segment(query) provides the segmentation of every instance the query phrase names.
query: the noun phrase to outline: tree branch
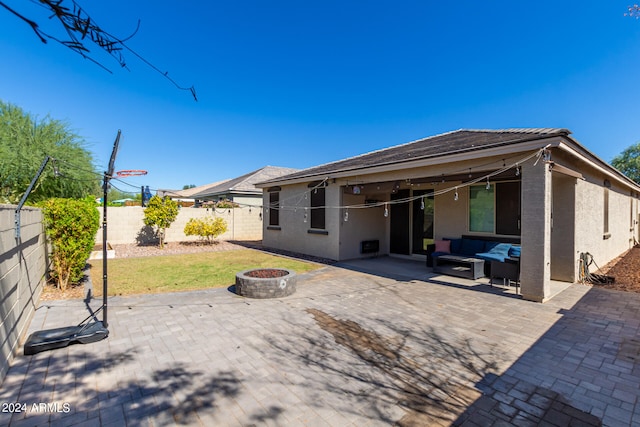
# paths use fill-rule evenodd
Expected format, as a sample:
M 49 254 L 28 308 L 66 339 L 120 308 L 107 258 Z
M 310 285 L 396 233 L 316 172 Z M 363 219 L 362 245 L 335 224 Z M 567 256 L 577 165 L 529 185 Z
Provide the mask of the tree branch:
M 168 76 L 168 72 L 163 72 L 144 57 L 126 45 L 125 41 L 131 39 L 138 31 L 140 27 L 139 19 L 135 31 L 129 36 L 123 39 L 116 37 L 101 29 L 89 15 L 73 0 L 69 0 L 73 7 L 69 8 L 64 5 L 65 0 L 36 0 L 41 6 L 52 13 L 51 18 L 56 18 L 68 36 L 67 40 L 57 38 L 41 30 L 37 22 L 29 19 L 7 5 L 4 1 L 0 1 L 0 5 L 30 26 L 43 43 L 47 43 L 47 39 L 54 40 L 111 73 L 106 66 L 89 56 L 90 51 L 84 40 L 89 40 L 108 54 L 123 68 L 128 69 L 123 52 L 123 48 L 131 53 L 155 71 L 171 82 L 176 88 L 190 92 L 196 102 L 197 98 L 194 86 L 184 88 Z

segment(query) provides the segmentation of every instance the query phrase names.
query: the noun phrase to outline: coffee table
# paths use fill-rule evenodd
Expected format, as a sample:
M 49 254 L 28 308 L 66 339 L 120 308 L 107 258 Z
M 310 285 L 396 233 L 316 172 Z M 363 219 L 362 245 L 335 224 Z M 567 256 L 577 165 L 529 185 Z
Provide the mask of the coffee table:
M 433 272 L 459 277 L 461 277 L 475 280 L 484 276 L 484 260 L 476 258 L 456 255 L 442 255 L 435 258 L 434 257 Z

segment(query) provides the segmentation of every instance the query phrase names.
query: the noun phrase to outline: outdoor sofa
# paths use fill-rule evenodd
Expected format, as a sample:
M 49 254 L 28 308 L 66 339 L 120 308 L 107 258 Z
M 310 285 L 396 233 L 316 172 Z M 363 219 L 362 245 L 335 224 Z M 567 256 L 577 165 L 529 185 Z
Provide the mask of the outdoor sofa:
M 491 284 L 494 278 L 500 278 L 518 283 L 520 268 L 519 264 L 521 251 L 519 238 L 507 238 L 476 236 L 463 236 L 459 238 L 447 238 L 438 240 L 427 248 L 427 267 L 433 267 L 437 262 L 437 258 L 444 255 L 451 255 L 468 258 L 484 260 L 484 275 L 491 277 Z M 475 279 L 477 277 L 473 276 L 469 278 Z

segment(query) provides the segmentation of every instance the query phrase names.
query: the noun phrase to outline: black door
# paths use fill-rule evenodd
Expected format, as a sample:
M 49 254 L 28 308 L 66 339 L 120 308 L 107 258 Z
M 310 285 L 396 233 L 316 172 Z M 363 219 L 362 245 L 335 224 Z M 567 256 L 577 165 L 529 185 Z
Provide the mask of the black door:
M 392 203 L 389 210 L 390 220 L 390 253 L 410 255 L 410 228 L 409 224 L 410 220 L 410 205 L 407 201 L 396 204 Z M 410 190 L 398 190 L 396 193 L 391 195 L 391 201 L 410 198 Z

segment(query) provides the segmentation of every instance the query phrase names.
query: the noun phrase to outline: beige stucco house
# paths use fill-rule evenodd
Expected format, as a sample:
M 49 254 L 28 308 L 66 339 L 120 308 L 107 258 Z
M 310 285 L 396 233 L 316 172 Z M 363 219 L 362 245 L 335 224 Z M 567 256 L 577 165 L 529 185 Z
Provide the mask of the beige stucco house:
M 638 217 L 640 186 L 600 159 L 576 141 L 567 129 L 507 129 L 503 130 L 458 130 L 303 170 L 257 184 L 264 189 L 263 245 L 338 260 L 344 260 L 377 255 L 391 255 L 407 257 L 425 257 L 427 245 L 435 240 L 465 236 L 481 236 L 520 242 L 522 250 L 520 265 L 521 294 L 526 299 L 543 302 L 552 296 L 551 285 L 554 281 L 573 282 L 579 280 L 580 254 L 589 252 L 599 265 L 603 265 L 634 245 L 639 238 Z

